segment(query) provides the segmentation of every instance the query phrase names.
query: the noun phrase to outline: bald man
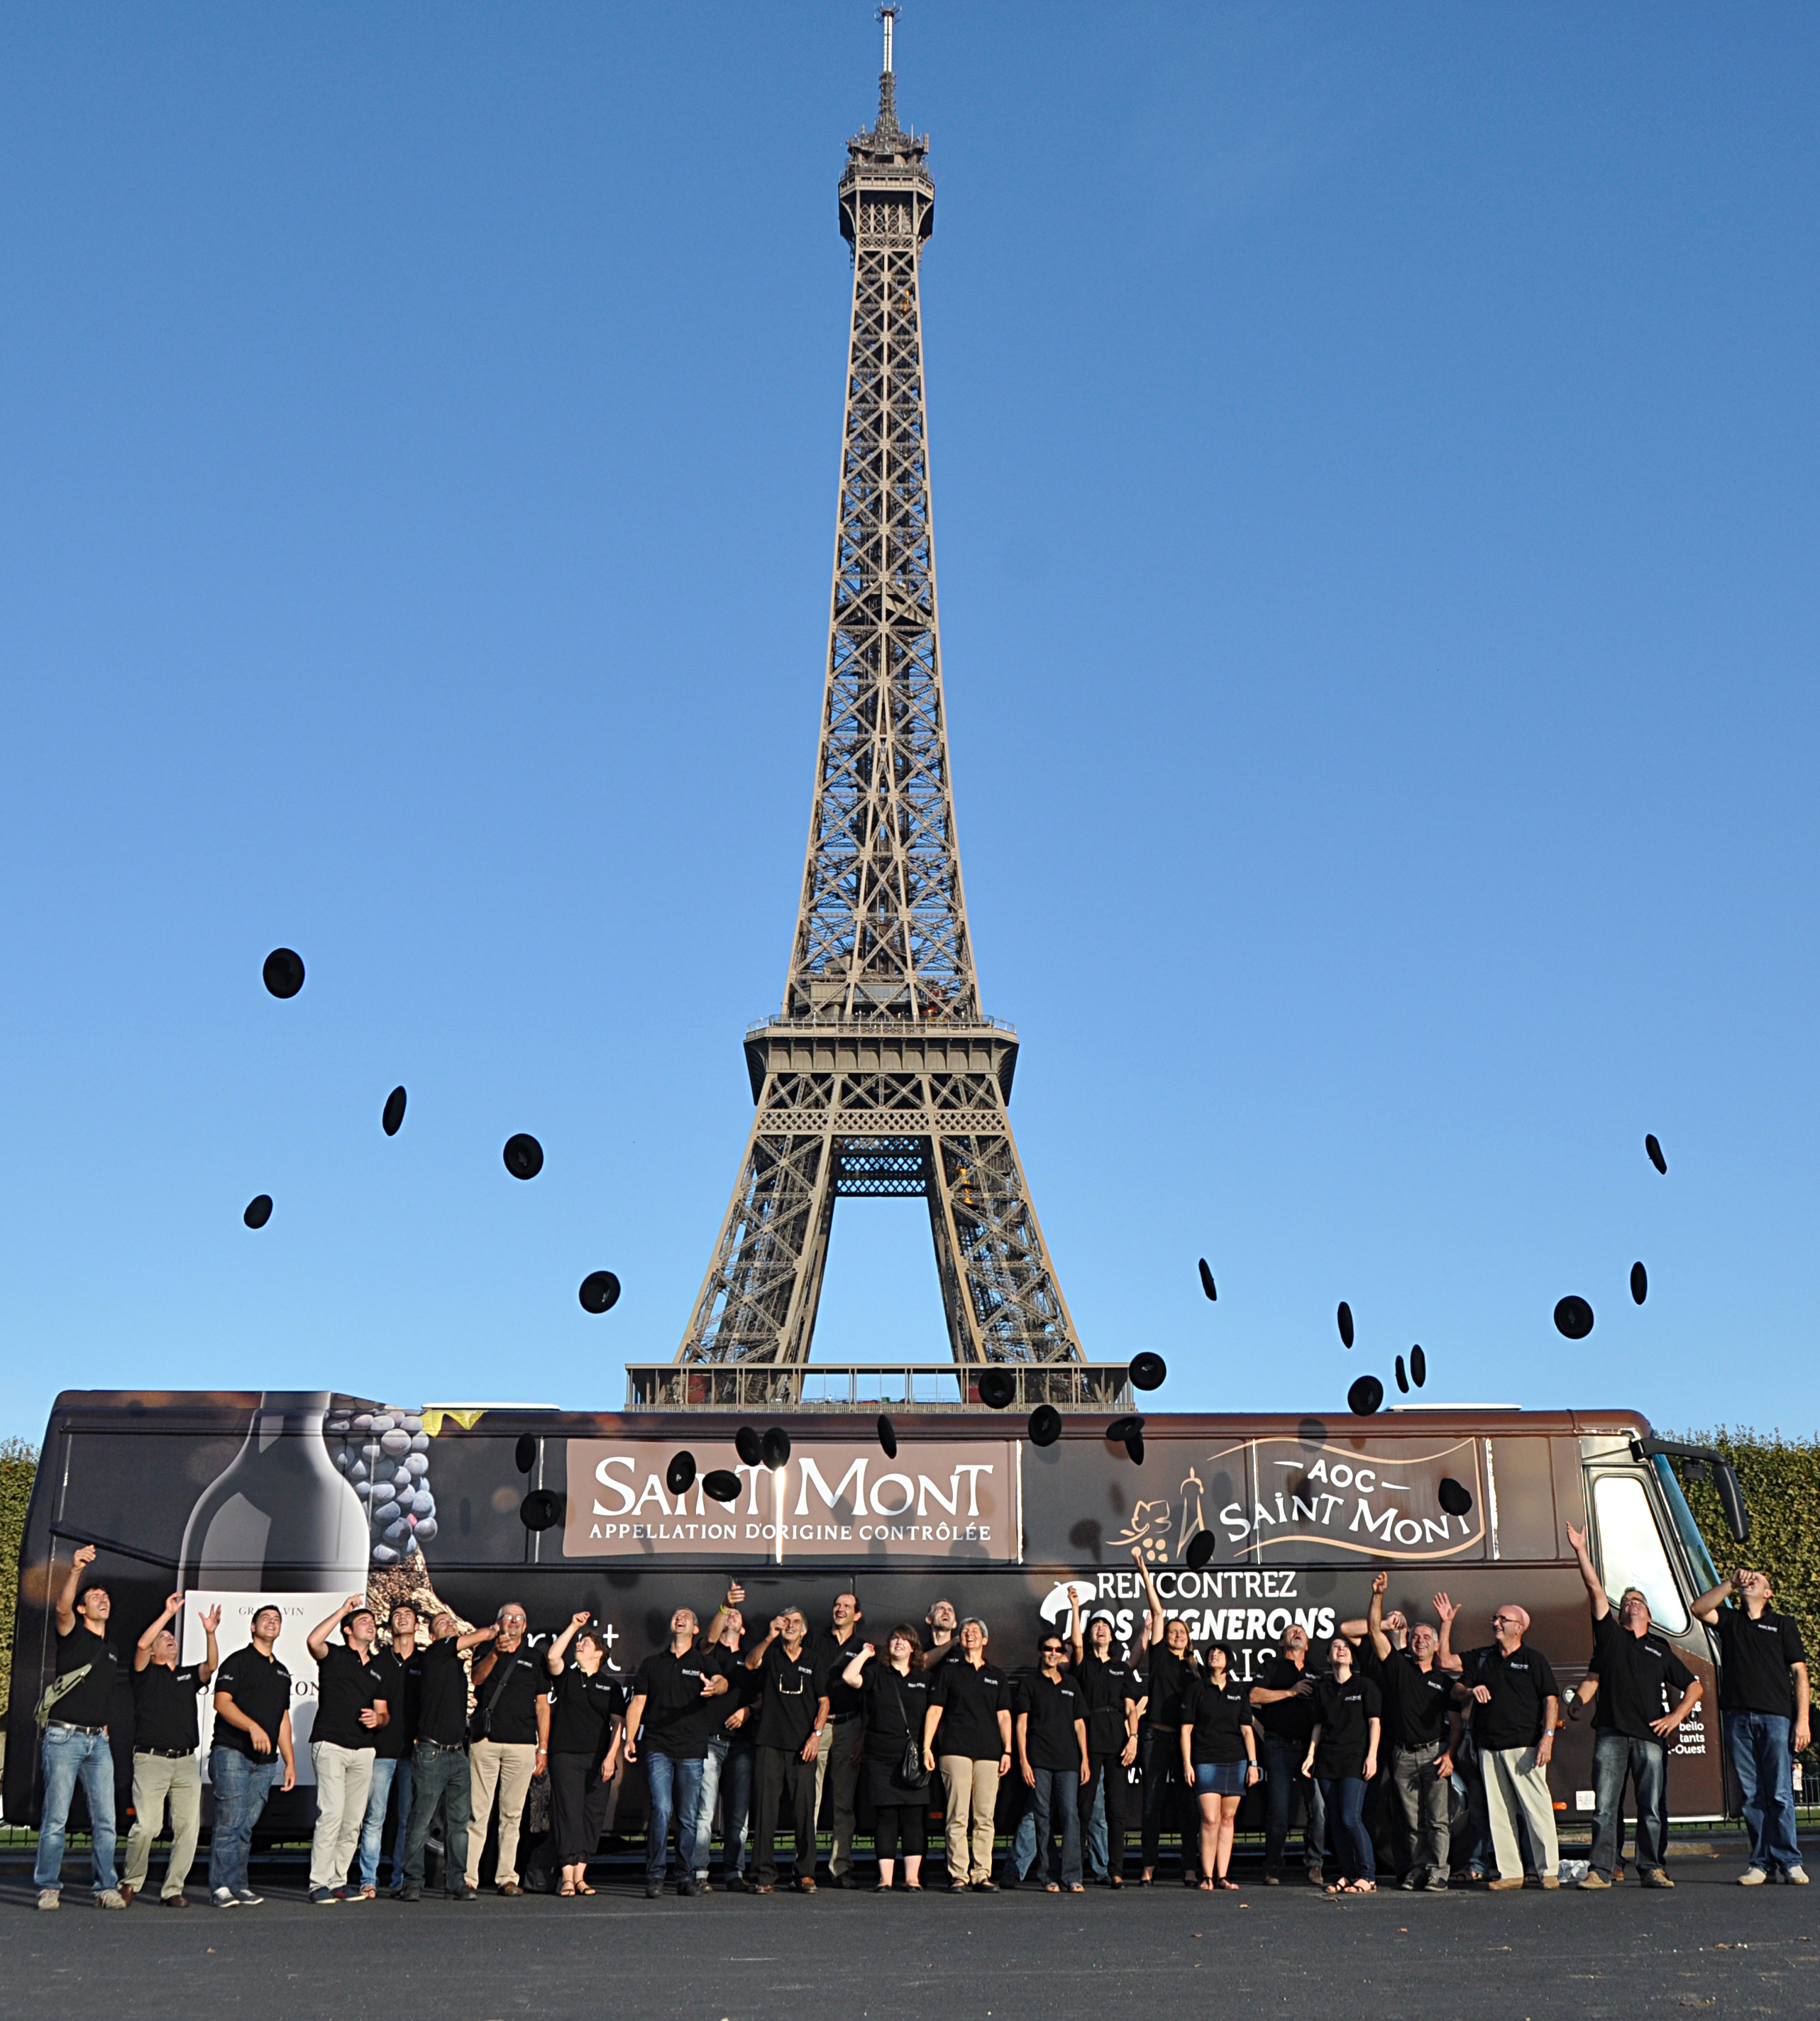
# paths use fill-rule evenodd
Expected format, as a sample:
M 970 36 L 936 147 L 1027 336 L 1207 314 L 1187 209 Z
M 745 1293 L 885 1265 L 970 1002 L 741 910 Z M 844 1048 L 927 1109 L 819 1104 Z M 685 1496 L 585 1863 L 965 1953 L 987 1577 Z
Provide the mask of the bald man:
M 1524 1643 L 1531 1616 L 1520 1606 L 1505 1603 L 1493 1615 L 1494 1643 L 1456 1655 L 1451 1648 L 1451 1611 L 1444 1613 L 1437 1659 L 1443 1670 L 1458 1673 L 1480 1761 L 1498 1874 L 1487 1884 L 1493 1892 L 1522 1889 L 1525 1869 L 1517 1830 L 1520 1817 L 1542 1888 L 1560 1887 L 1558 1842 L 1547 1774 L 1560 1715 L 1560 1691 L 1547 1657 Z

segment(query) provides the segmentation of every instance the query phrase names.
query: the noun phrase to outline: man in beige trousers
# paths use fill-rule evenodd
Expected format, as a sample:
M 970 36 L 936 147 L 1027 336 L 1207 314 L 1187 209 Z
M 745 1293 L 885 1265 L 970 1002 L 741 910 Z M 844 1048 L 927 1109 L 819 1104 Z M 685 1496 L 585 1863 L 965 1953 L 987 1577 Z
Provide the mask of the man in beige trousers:
M 364 1823 L 379 1732 L 389 1719 L 385 1671 L 373 1664 L 377 1626 L 374 1615 L 361 1596 L 352 1596 L 310 1633 L 306 1644 L 318 1666 L 316 1708 L 311 1734 L 311 1756 L 316 1782 L 317 1817 L 311 1851 L 308 1899 L 313 1906 L 363 1902 L 359 1887 L 348 1888 L 348 1873 Z M 339 1626 L 342 1640 L 331 1645 L 327 1637 Z
M 170 1595 L 163 1611 L 138 1639 L 134 1656 L 133 1823 L 129 1834 L 122 1894 L 128 1903 L 146 1888 L 153 1844 L 162 1826 L 168 1802 L 172 1843 L 161 1894 L 166 1906 L 187 1906 L 184 1888 L 198 1844 L 201 1793 L 198 1697 L 220 1665 L 216 1633 L 221 1618 L 219 1606 L 198 1615 L 206 1641 L 205 1659 L 198 1665 L 180 1666 L 178 1641 L 169 1625 L 183 1604 L 183 1594 Z
M 468 1836 L 465 1885 L 471 1892 L 479 1888 L 480 1864 L 496 1794 L 498 1807 L 496 1888 L 501 1895 L 516 1896 L 522 1892 L 515 1862 L 523 1813 L 533 1775 L 546 1757 L 551 1713 L 547 1695 L 550 1681 L 542 1653 L 528 1634 L 526 1612 L 519 1603 L 508 1602 L 497 1613 L 497 1631 L 489 1651 L 475 1662 L 472 1675 L 475 1704 L 469 1756 L 471 1825 Z
M 1443 1671 L 1458 1672 L 1472 1717 L 1472 1733 L 1479 1755 L 1498 1874 L 1487 1884 L 1493 1892 L 1523 1888 L 1525 1871 L 1517 1827 L 1520 1818 L 1542 1888 L 1560 1888 L 1558 1839 L 1547 1772 L 1560 1712 L 1560 1690 L 1547 1657 L 1523 1640 L 1531 1624 L 1527 1611 L 1512 1603 L 1499 1607 L 1492 1618 L 1494 1643 L 1455 1655 L 1451 1649 L 1451 1633 L 1456 1612 L 1443 1596 L 1436 1597 L 1443 1624 L 1437 1660 Z

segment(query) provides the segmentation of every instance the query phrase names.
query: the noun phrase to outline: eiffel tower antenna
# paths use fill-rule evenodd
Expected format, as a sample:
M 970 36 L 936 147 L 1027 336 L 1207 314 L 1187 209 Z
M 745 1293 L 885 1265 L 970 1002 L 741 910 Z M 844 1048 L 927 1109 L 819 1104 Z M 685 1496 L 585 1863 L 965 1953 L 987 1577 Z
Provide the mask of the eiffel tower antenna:
M 1014 1032 L 981 1012 L 956 838 L 941 673 L 919 302 L 919 261 L 934 220 L 927 139 L 901 128 L 895 108 L 892 38 L 897 9 L 886 5 L 877 121 L 851 140 L 839 192 L 840 228 L 854 253 L 851 323 L 824 696 L 802 894 L 780 1014 L 749 1032 L 744 1044 L 756 1112 L 738 1179 L 675 1363 L 763 1366 L 777 1371 L 766 1393 L 781 1404 L 800 1396 L 838 1200 L 864 1196 L 921 1196 L 927 1203 L 952 1356 L 959 1364 L 1080 1364 L 1083 1356 L 1038 1222 L 1006 1112 L 1018 1050 Z

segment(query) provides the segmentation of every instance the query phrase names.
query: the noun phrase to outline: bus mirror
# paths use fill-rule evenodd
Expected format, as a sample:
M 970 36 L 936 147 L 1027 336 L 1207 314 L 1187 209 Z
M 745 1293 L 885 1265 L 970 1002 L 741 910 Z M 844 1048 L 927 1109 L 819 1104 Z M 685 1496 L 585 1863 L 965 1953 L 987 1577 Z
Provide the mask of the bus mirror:
M 1726 1520 L 1734 1542 L 1742 1546 L 1748 1542 L 1749 1528 L 1749 1517 L 1743 1493 L 1734 1466 L 1731 1462 L 1722 1461 L 1715 1468 L 1716 1485 Z

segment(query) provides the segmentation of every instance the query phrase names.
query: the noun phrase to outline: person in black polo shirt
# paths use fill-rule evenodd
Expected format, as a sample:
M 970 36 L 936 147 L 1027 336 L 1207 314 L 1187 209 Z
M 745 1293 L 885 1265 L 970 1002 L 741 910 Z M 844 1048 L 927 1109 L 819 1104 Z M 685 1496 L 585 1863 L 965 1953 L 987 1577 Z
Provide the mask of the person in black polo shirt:
M 1591 1860 L 1582 1888 L 1609 1888 L 1622 1837 L 1622 1796 L 1627 1777 L 1636 1790 L 1638 1878 L 1647 1887 L 1673 1887 L 1665 1869 L 1667 1742 L 1701 1696 L 1701 1686 L 1664 1637 L 1651 1632 L 1651 1608 L 1640 1588 L 1625 1589 L 1615 1615 L 1587 1549 L 1588 1531 L 1567 1528 L 1589 1597 L 1594 1640 L 1589 1684 L 1571 1715 L 1576 1717 L 1589 1695 L 1594 1700 L 1596 1816 Z M 1670 1688 L 1680 1695 L 1679 1703 L 1669 1711 L 1666 1695 Z
M 1316 1676 L 1309 1663 L 1309 1637 L 1299 1625 L 1291 1625 L 1284 1632 L 1282 1653 L 1267 1660 L 1249 1695 L 1261 1727 L 1266 1784 L 1265 1884 L 1278 1884 L 1294 1797 L 1299 1786 L 1304 1803 L 1304 1852 L 1305 1878 L 1315 1886 L 1323 1884 L 1327 1822 L 1320 1786 L 1303 1772 L 1302 1765 L 1314 1721 L 1313 1699 Z
M 1484 1797 L 1498 1874 L 1487 1884 L 1493 1892 L 1522 1889 L 1524 1872 L 1517 1824 L 1519 1815 L 1543 1888 L 1560 1887 L 1558 1839 L 1547 1775 L 1560 1710 L 1560 1692 L 1547 1657 L 1523 1642 L 1531 1618 L 1523 1608 L 1506 1603 L 1492 1617 L 1495 1642 L 1456 1655 L 1450 1646 L 1455 1610 L 1443 1608 L 1439 1659 L 1443 1670 L 1457 1672 L 1472 1705 L 1472 1732 L 1480 1760 Z
M 721 1649 L 702 1644 L 695 1613 L 681 1607 L 672 1616 L 670 1648 L 643 1660 L 635 1675 L 632 1698 L 626 1717 L 625 1759 L 631 1764 L 643 1756 L 650 1794 L 645 1885 L 646 1899 L 661 1897 L 668 1863 L 668 1837 L 673 1817 L 676 1825 L 680 1895 L 697 1895 L 696 1834 L 704 1764 L 710 1738 L 722 1717 L 715 1702 L 728 1693 L 730 1664 Z
M 829 1722 L 822 1735 L 817 1768 L 816 1814 L 820 1816 L 824 1780 L 832 1785 L 831 1812 L 832 1840 L 828 1872 L 828 1884 L 839 1889 L 860 1885 L 851 1876 L 851 1850 L 856 1823 L 855 1805 L 863 1752 L 861 1694 L 843 1681 L 846 1666 L 862 1645 L 859 1633 L 864 1617 L 856 1594 L 850 1591 L 837 1594 L 832 1603 L 831 1626 L 813 1638 L 813 1649 L 826 1670 L 830 1703 Z
M 1738 1770 L 1751 1842 L 1751 1863 L 1741 1878 L 1741 1885 L 1760 1885 L 1779 1870 L 1785 1882 L 1804 1885 L 1807 1880 L 1798 1848 L 1791 1757 L 1807 1749 L 1811 1738 L 1809 1674 L 1800 1630 L 1792 1616 L 1773 1610 L 1771 1583 L 1760 1571 L 1741 1568 L 1694 1603 L 1693 1613 L 1715 1630 L 1720 1646 L 1720 1707 L 1728 1753 Z M 1724 1604 L 1734 1597 L 1742 1605 Z
M 1362 1818 L 1366 1788 L 1375 1774 L 1381 1732 L 1381 1698 L 1375 1682 L 1354 1673 L 1351 1640 L 1340 1635 L 1330 1644 L 1330 1673 L 1316 1683 L 1314 1695 L 1314 1720 L 1303 1768 L 1320 1783 L 1327 1814 L 1333 1823 L 1341 1877 L 1327 1887 L 1329 1895 L 1375 1893 L 1374 1849 Z
M 992 1874 L 997 1793 L 1001 1779 L 1010 1770 L 1012 1757 L 1010 1689 L 1005 1671 L 987 1660 L 988 1629 L 977 1617 L 968 1617 L 960 1624 L 961 1656 L 940 1662 L 935 1671 L 923 1735 L 925 1768 L 942 1775 L 945 1800 L 946 1855 L 951 1891 L 996 1892 Z
M 38 1710 L 44 1730 L 42 1757 L 45 1789 L 34 1877 L 41 1910 L 58 1908 L 68 1810 L 78 1780 L 86 1793 L 90 1814 L 95 1896 L 104 1908 L 125 1908 L 127 1902 L 117 1887 L 115 1775 L 107 1724 L 119 1662 L 107 1633 L 111 1600 L 106 1589 L 96 1583 L 78 1597 L 82 1576 L 96 1556 L 95 1546 L 78 1547 L 56 1601 L 56 1673 Z
M 1086 1706 L 1078 1682 L 1061 1672 L 1068 1647 L 1057 1633 L 1045 1633 L 1039 1648 L 1041 1670 L 1022 1681 L 1014 1724 L 1018 1760 L 1024 1780 L 1032 1793 L 1037 1855 L 1032 1872 L 1040 1874 L 1047 1852 L 1047 1892 L 1083 1892 L 1079 1791 L 1088 1775 Z M 1059 1849 L 1054 1837 L 1057 1823 L 1062 1833 Z
M 1407 1634 L 1408 1648 L 1397 1647 L 1387 1622 L 1380 1617 L 1389 1575 L 1380 1572 L 1374 1579 L 1366 1626 L 1376 1662 L 1374 1678 L 1382 1696 L 1391 1785 L 1399 1810 L 1410 1863 L 1400 1883 L 1407 1890 L 1447 1891 L 1450 1870 L 1451 1779 L 1461 1722 L 1454 1700 L 1454 1678 L 1438 1663 L 1439 1633 L 1427 1623 L 1419 1623 Z
M 497 1621 L 464 1633 L 453 1615 L 443 1611 L 432 1622 L 431 1640 L 423 1655 L 415 1740 L 412 1756 L 412 1805 L 405 1838 L 405 1874 L 399 1899 L 413 1903 L 421 1899 L 426 1842 L 439 1805 L 446 1803 L 444 1871 L 446 1892 L 451 1900 L 472 1901 L 478 1892 L 466 1884 L 468 1841 L 471 1822 L 470 1779 L 467 1757 L 468 1724 L 468 1677 L 461 1659 L 468 1650 L 491 1640 L 500 1632 Z
M 1139 1644 L 1140 1655 L 1148 1651 L 1143 1724 L 1140 1743 L 1142 1779 L 1142 1885 L 1152 1885 L 1160 1855 L 1162 1833 L 1173 1812 L 1178 1833 L 1184 1885 L 1198 1886 L 1200 1877 L 1190 1849 L 1190 1830 L 1181 1782 L 1180 1733 L 1182 1705 L 1188 1682 L 1197 1673 L 1188 1622 L 1167 1618 L 1141 1548 L 1133 1553 L 1145 1587 L 1149 1607 Z
M 915 1626 L 905 1622 L 893 1628 L 887 1638 L 885 1662 L 874 1663 L 875 1645 L 866 1642 L 846 1666 L 843 1681 L 862 1694 L 866 1789 L 875 1816 L 874 1841 L 880 1872 L 875 1892 L 892 1890 L 900 1842 L 903 1849 L 906 1892 L 921 1892 L 920 1870 L 925 1851 L 929 1782 L 926 1768 L 906 1774 L 912 1750 L 919 1753 L 931 1687 L 930 1677 L 920 1669 L 921 1636 Z
M 179 1667 L 177 1638 L 169 1625 L 184 1604 L 181 1593 L 170 1595 L 162 1611 L 140 1637 L 134 1655 L 133 1824 L 129 1833 L 122 1893 L 128 1903 L 147 1885 L 152 1845 L 162 1828 L 168 1800 L 172 1842 L 161 1897 L 168 1906 L 187 1906 L 184 1889 L 198 1843 L 200 1815 L 199 1735 L 197 1697 L 218 1668 L 219 1606 L 203 1611 L 197 1617 L 206 1637 L 206 1654 L 200 1664 Z
M 376 1651 L 373 1659 L 379 1689 L 388 1705 L 386 1724 L 377 1730 L 371 1782 L 359 1847 L 359 1892 L 365 1901 L 377 1899 L 379 1864 L 389 1802 L 395 1790 L 398 1804 L 389 1883 L 395 1893 L 402 1888 L 402 1851 L 411 1804 L 411 1750 L 415 1737 L 417 1703 L 421 1679 L 422 1651 L 417 1610 L 407 1602 L 394 1605 L 389 1616 L 390 1647 Z
M 806 1621 L 800 1609 L 792 1608 L 773 1619 L 766 1635 L 746 1657 L 745 1666 L 760 1682 L 755 1736 L 756 1839 L 753 1892 L 767 1895 L 775 1892 L 777 1873 L 774 1848 L 781 1805 L 787 1798 L 794 1827 L 796 1887 L 800 1892 L 814 1893 L 815 1833 L 814 1768 L 829 1710 L 825 1673 L 808 1646 Z
M 1094 1877 L 1122 1888 L 1129 1813 L 1129 1770 L 1138 1752 L 1139 1713 L 1145 1691 L 1135 1666 L 1116 1651 L 1111 1619 L 1104 1613 L 1096 1614 L 1087 1629 L 1083 1649 L 1079 1601 L 1070 1587 L 1071 1627 L 1075 1676 L 1087 1715 L 1089 1775 L 1080 1791 L 1081 1831 L 1091 1861 L 1088 1837 L 1096 1799 L 1103 1795 L 1107 1839 L 1106 1873 Z
M 549 1690 L 548 1755 L 553 1839 L 562 1879 L 557 1892 L 565 1897 L 592 1895 L 595 1892 L 585 1881 L 586 1870 L 605 1828 L 624 1732 L 630 1757 L 630 1735 L 621 1722 L 627 1703 L 624 1681 L 605 1670 L 606 1637 L 582 1609 L 552 1644 L 544 1660 L 554 1681 Z
M 518 1844 L 530 1782 L 548 1748 L 548 1671 L 522 1605 L 508 1600 L 497 1612 L 497 1634 L 490 1649 L 473 1665 L 472 1683 L 475 1701 L 469 1751 L 471 1818 L 465 1886 L 477 1892 L 489 1821 L 497 1793 L 498 1819 L 495 1888 L 504 1897 L 522 1893 L 517 1868 Z
M 287 1793 L 297 1783 L 290 1712 L 293 1685 L 290 1673 L 274 1653 L 284 1622 L 278 1607 L 263 1604 L 252 1615 L 249 1643 L 227 1656 L 213 1678 L 215 1720 L 209 1754 L 209 1777 L 215 1799 L 209 1874 L 212 1902 L 218 1909 L 257 1906 L 262 1899 L 249 1886 L 248 1866 L 252 1833 L 276 1779 Z
M 717 1806 L 721 1817 L 723 1849 L 722 1883 L 730 1892 L 744 1892 L 748 1824 L 750 1818 L 755 1754 L 752 1735 L 759 1680 L 746 1669 L 740 1652 L 744 1634 L 744 1616 L 737 1603 L 744 1598 L 743 1587 L 732 1582 L 727 1599 L 711 1622 L 708 1638 L 725 1665 L 730 1689 L 715 1701 L 707 1751 L 704 1756 L 701 1791 L 696 1819 L 695 1881 L 698 1895 L 712 1892 L 708 1872 Z
M 377 1622 L 362 1596 L 351 1596 L 309 1634 L 306 1645 L 318 1666 L 318 1702 L 310 1740 L 317 1789 L 317 1817 L 312 1839 L 308 1896 L 313 1906 L 367 1899 L 357 1888 L 351 1896 L 345 1882 L 366 1815 L 377 1733 L 388 1722 L 388 1710 L 373 1658 Z M 326 1637 L 339 1626 L 343 1640 L 332 1646 Z
M 1196 1791 L 1201 1818 L 1199 1854 L 1203 1890 L 1236 1888 L 1228 1877 L 1236 1813 L 1245 1790 L 1258 1781 L 1255 1714 L 1250 1706 L 1248 1691 L 1231 1676 L 1231 1651 L 1219 1644 L 1208 1653 L 1207 1675 L 1191 1678 L 1183 1698 L 1180 1741 L 1185 1782 Z

